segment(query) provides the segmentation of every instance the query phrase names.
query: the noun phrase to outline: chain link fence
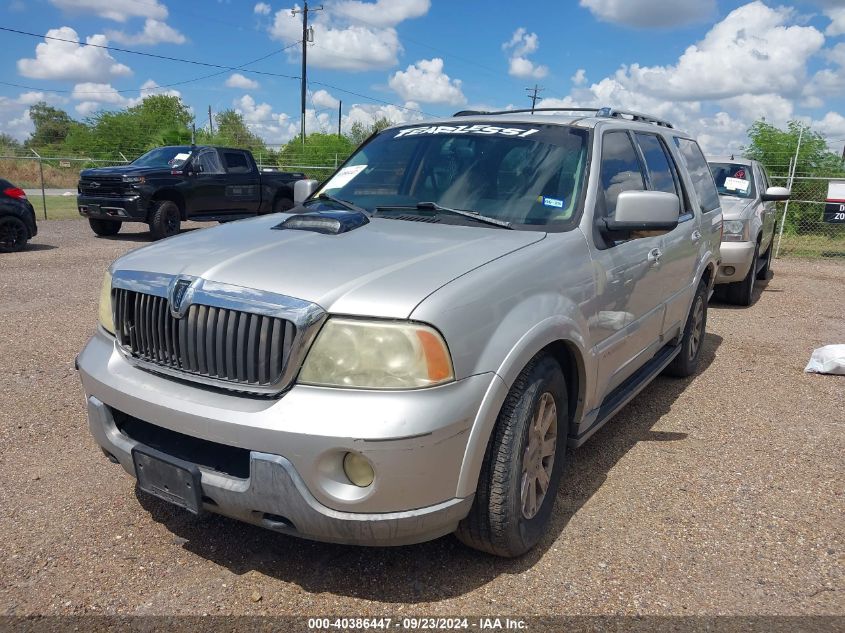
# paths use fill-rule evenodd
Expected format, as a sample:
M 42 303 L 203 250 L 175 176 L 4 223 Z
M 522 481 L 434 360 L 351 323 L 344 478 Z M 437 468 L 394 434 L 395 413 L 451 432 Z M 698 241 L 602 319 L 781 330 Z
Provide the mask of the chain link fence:
M 827 222 L 824 213 L 830 177 L 795 176 L 791 187 L 792 195 L 788 203 L 778 203 L 776 255 L 780 257 L 845 258 L 845 223 Z M 771 178 L 773 186 L 788 186 L 787 176 L 776 176 Z

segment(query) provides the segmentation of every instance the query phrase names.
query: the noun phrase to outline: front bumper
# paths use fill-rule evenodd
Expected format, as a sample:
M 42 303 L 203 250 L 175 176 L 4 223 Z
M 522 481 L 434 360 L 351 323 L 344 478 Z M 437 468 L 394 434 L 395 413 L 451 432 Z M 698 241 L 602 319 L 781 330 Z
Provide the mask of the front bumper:
M 756 242 L 723 242 L 720 244 L 721 259 L 716 278 L 716 284 L 732 283 L 740 281 L 745 278 L 753 263 Z
M 147 207 L 140 195 L 130 195 L 123 197 L 100 197 L 77 195 L 77 202 L 78 210 L 81 216 L 90 218 L 120 221 L 134 221 L 147 222 Z
M 190 436 L 249 450 L 248 478 L 235 477 L 200 465 L 203 495 L 214 501 L 204 504 L 205 509 L 274 530 L 317 540 L 364 545 L 400 545 L 433 539 L 453 531 L 472 505 L 472 496 L 458 497 L 457 490 L 470 431 L 483 397 L 495 377 L 491 374 L 479 375 L 436 388 L 401 392 L 372 392 L 296 386 L 279 399 L 266 399 L 201 388 L 138 369 L 116 349 L 112 337 L 99 330 L 79 356 L 78 364 L 88 403 L 90 429 L 97 442 L 134 476 L 131 450 L 138 442 L 121 431 L 115 422 L 114 409 L 150 424 Z M 341 471 L 343 454 L 353 451 L 365 456 L 374 466 L 376 481 L 366 489 L 352 486 Z

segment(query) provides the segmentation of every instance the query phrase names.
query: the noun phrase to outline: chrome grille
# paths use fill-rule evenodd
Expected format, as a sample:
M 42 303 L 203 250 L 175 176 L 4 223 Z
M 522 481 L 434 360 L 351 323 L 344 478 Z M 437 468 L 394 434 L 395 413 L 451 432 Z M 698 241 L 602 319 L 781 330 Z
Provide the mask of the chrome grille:
M 242 384 L 248 391 L 250 386 L 261 387 L 281 386 L 281 380 L 295 334 L 295 327 L 291 321 L 275 317 L 201 304 L 191 304 L 183 317 L 177 319 L 171 314 L 169 302 L 165 297 L 114 287 L 112 296 L 117 340 L 121 346 L 134 357 L 168 369 L 229 383 L 236 389 Z

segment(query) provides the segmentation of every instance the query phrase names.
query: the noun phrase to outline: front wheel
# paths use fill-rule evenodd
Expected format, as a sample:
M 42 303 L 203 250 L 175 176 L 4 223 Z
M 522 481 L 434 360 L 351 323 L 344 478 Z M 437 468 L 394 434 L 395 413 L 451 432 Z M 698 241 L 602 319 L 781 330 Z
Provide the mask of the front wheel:
M 178 234 L 180 229 L 181 218 L 178 206 L 174 202 L 167 200 L 156 202 L 149 224 L 150 228 L 150 232 L 154 240 L 158 240 Z
M 774 242 L 774 238 L 773 238 L 764 256 L 764 261 L 763 265 L 757 273 L 755 278 L 758 280 L 764 281 L 768 279 L 768 275 L 771 265 L 773 254 Z
M 535 546 L 547 530 L 557 492 L 565 457 L 568 428 L 568 402 L 565 378 L 558 363 L 552 357 L 544 355 L 536 358 L 520 373 L 505 400 L 486 451 L 473 504 L 469 514 L 459 525 L 456 535 L 466 545 L 501 557 L 517 557 Z
M 683 333 L 680 345 L 680 351 L 664 371 L 667 375 L 678 377 L 688 377 L 696 372 L 706 331 L 708 296 L 709 285 L 706 281 L 702 280 L 693 299 L 693 303 Z
M 29 238 L 29 232 L 24 222 L 19 218 L 11 215 L 0 217 L 0 252 L 7 253 L 21 251 L 25 246 Z
M 730 303 L 746 307 L 751 305 L 753 301 L 753 292 L 756 275 L 756 268 L 759 256 L 759 245 L 755 246 L 751 265 L 747 274 L 742 281 L 727 284 L 725 294 Z
M 115 235 L 120 231 L 122 224 L 121 222 L 94 218 L 88 218 L 89 224 L 94 233 L 99 236 L 111 236 Z

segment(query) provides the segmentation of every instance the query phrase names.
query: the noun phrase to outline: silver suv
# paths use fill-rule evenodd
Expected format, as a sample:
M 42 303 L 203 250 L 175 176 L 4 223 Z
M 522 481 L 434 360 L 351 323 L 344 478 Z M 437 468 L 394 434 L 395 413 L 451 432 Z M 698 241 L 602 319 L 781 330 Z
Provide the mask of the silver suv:
M 466 544 L 502 556 L 518 556 L 536 544 L 548 526 L 568 447 L 579 447 L 660 372 L 689 377 L 700 359 L 708 302 L 718 266 L 721 212 L 711 173 L 696 142 L 664 121 L 621 111 L 575 109 L 562 112 L 462 112 L 447 120 L 393 127 L 372 137 L 318 190 L 314 181 L 297 184 L 299 205 L 291 211 L 175 237 L 126 254 L 110 267 L 102 287 L 99 328 L 78 358 L 92 434 L 108 456 L 137 478 L 140 489 L 197 513 L 215 512 L 287 534 L 340 543 L 390 546 L 425 541 L 453 532 Z
M 772 187 L 766 170 L 758 161 L 731 156 L 710 158 L 709 163 L 719 194 L 724 217 L 721 252 L 722 260 L 716 278 L 718 298 L 724 298 L 737 305 L 748 306 L 752 304 L 754 280 L 766 280 L 772 260 L 776 219 L 776 201 L 787 200 L 791 194 L 785 187 Z

